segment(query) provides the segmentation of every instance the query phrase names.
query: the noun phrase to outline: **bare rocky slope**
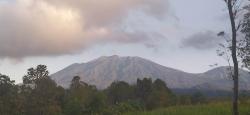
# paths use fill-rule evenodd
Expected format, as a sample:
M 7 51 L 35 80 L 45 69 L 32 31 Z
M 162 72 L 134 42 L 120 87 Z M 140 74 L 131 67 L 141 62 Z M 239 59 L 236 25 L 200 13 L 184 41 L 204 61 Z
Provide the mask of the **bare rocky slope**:
M 153 79 L 153 80 L 158 78 L 164 80 L 170 88 L 175 89 L 187 89 L 210 90 L 221 90 L 230 91 L 232 88 L 232 80 L 228 76 L 228 67 L 219 67 L 211 70 L 204 73 L 196 74 L 188 73 L 178 70 L 166 67 L 153 62 L 149 60 L 138 57 L 130 57 L 108 56 L 104 56 L 89 62 L 78 64 L 73 64 L 60 71 L 53 74 L 51 76 L 58 84 L 66 88 L 69 87 L 71 81 L 74 76 L 80 76 L 82 81 L 94 85 L 96 85 L 98 89 L 103 89 L 107 87 L 114 81 L 125 81 L 132 84 L 135 83 L 138 78 L 142 78 L 149 77 Z M 250 90 L 250 74 L 246 71 L 240 69 L 240 90 Z

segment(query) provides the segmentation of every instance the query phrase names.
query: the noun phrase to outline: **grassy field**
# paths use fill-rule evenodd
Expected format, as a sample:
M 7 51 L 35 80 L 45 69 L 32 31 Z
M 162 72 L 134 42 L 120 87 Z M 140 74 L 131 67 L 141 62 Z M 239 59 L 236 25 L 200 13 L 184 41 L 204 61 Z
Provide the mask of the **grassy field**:
M 231 107 L 230 103 L 212 103 L 214 104 L 201 105 L 197 105 L 183 106 L 179 106 L 171 107 L 164 109 L 160 109 L 152 111 L 146 112 L 137 112 L 127 113 L 123 115 L 231 115 Z M 250 115 L 250 104 L 245 104 L 247 103 L 240 105 L 240 115 Z

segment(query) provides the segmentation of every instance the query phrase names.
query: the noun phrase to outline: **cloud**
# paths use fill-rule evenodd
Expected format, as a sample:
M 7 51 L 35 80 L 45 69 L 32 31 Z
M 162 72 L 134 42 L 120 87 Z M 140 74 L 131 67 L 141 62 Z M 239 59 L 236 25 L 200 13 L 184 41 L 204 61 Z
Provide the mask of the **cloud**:
M 217 37 L 217 34 L 211 31 L 207 31 L 203 32 L 199 32 L 194 34 L 187 38 L 183 40 L 181 44 L 182 44 L 182 47 L 187 48 L 185 47 L 190 47 L 200 50 L 205 50 L 214 48 L 219 45 L 219 43 L 223 42 L 223 39 L 219 37 Z
M 63 7 L 72 8 L 80 12 L 82 16 L 84 16 L 86 22 L 91 26 L 96 25 L 100 26 L 112 23 L 119 21 L 126 16 L 129 11 L 137 10 L 141 10 L 145 13 L 160 19 L 161 18 L 165 16 L 169 9 L 169 5 L 168 0 L 44 0 L 58 7 Z
M 145 41 L 149 41 L 153 39 L 152 35 L 156 35 L 155 32 L 150 33 L 146 32 L 142 29 L 131 32 L 123 29 L 121 23 L 126 20 L 127 16 L 135 11 L 143 12 L 147 17 L 152 17 L 159 21 L 167 17 L 168 13 L 168 0 L 103 0 L 99 1 L 95 0 L 15 0 L 17 1 L 5 2 L 0 2 L 0 26 L 1 24 L 0 33 L 0 58 L 22 58 L 32 56 L 53 56 L 77 53 L 82 51 L 92 45 L 105 42 L 130 43 L 144 43 Z

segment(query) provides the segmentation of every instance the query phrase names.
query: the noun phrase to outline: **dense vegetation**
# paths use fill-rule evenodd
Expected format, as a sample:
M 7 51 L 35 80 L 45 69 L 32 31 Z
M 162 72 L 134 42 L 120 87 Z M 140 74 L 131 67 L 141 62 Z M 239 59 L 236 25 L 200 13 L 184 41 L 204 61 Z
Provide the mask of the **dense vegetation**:
M 119 115 L 131 112 L 135 112 L 135 114 L 144 114 L 146 113 L 141 111 L 149 111 L 161 108 L 167 108 L 169 109 L 156 111 L 156 113 L 152 112 L 146 114 L 160 114 L 162 113 L 176 111 L 176 106 L 182 105 L 183 107 L 180 107 L 181 111 L 189 113 L 188 110 L 192 110 L 195 106 L 183 106 L 186 105 L 204 104 L 208 102 L 204 95 L 198 92 L 192 95 L 178 96 L 173 93 L 162 80 L 158 79 L 154 81 L 150 78 L 138 79 L 135 85 L 131 85 L 125 82 L 119 81 L 114 82 L 107 88 L 103 90 L 99 90 L 94 86 L 88 84 L 81 81 L 80 77 L 76 76 L 72 79 L 70 87 L 67 90 L 59 86 L 49 77 L 49 73 L 46 66 L 42 65 L 38 65 L 37 67 L 28 69 L 27 74 L 23 78 L 23 84 L 17 86 L 8 76 L 0 74 L 0 111 L 1 115 Z M 207 107 L 205 106 L 198 106 L 198 110 L 202 111 Z M 211 107 L 215 108 L 218 106 L 213 106 Z M 224 112 L 222 108 L 221 112 Z

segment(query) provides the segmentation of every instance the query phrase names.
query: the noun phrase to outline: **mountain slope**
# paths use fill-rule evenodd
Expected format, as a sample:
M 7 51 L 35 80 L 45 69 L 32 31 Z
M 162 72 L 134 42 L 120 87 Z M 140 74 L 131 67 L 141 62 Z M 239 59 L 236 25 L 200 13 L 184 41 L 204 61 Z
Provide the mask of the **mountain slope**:
M 224 90 L 231 90 L 233 85 L 232 77 L 230 76 L 229 67 L 220 67 L 211 70 L 199 75 L 199 76 L 203 78 L 207 78 L 210 79 L 206 82 L 202 84 L 198 85 L 192 88 L 196 89 L 211 90 L 209 89 Z M 250 90 L 250 73 L 241 69 L 239 71 L 240 76 L 239 81 L 240 82 L 239 87 L 240 90 Z
M 68 87 L 71 81 L 74 76 L 80 76 L 82 81 L 84 81 L 90 84 L 95 85 L 100 89 L 106 88 L 108 86 L 114 81 L 125 81 L 132 84 L 136 82 L 137 78 L 142 78 L 149 77 L 153 79 L 157 79 L 158 78 L 163 80 L 167 83 L 168 87 L 176 89 L 188 89 L 192 88 L 197 89 L 203 89 L 210 88 L 217 89 L 230 90 L 231 88 L 230 86 L 231 80 L 226 77 L 227 73 L 226 71 L 226 67 L 222 67 L 209 71 L 205 73 L 198 74 L 194 74 L 188 73 L 178 70 L 162 66 L 151 61 L 138 57 L 123 57 L 115 56 L 105 57 L 105 56 L 94 60 L 87 63 L 78 64 L 74 64 L 50 76 L 60 85 L 64 87 Z M 242 89 L 250 89 L 250 86 L 245 83 L 250 82 L 250 78 L 247 72 L 242 70 L 241 73 L 243 76 L 241 82 L 245 84 Z M 214 85 L 218 83 L 220 85 Z

